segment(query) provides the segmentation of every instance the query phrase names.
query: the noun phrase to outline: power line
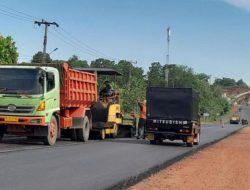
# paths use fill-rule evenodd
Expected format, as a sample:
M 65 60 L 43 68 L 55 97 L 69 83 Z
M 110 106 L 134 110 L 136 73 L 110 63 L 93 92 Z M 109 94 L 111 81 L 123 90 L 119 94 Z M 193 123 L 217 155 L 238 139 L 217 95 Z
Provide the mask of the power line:
M 33 19 L 23 16 L 13 13 L 9 11 L 3 10 L 5 9 L 0 9 L 0 11 L 4 12 L 4 13 L 12 15 L 20 18 L 23 19 L 30 21 L 33 21 Z
M 33 20 L 38 19 L 40 19 L 36 17 L 28 14 L 14 9 L 2 4 L 0 4 L 0 6 L 12 11 L 25 16 L 32 19 Z
M 14 14 L 9 13 L 5 11 L 0 10 L 0 14 L 13 18 L 19 20 L 29 22 L 34 22 L 32 20 L 26 19 L 21 17 Z
M 111 58 L 113 57 L 108 56 L 101 52 L 91 47 L 87 44 L 81 41 L 75 37 L 70 33 L 66 31 L 66 30 L 61 27 L 60 29 L 69 36 L 77 43 L 81 45 L 81 46 L 84 45 L 85 47 L 86 48 L 96 53 L 105 57 L 110 58 L 116 60 L 116 58 Z
M 72 47 L 85 54 L 88 54 L 94 57 L 96 57 L 96 55 L 90 52 L 83 51 L 81 48 L 78 48 L 80 47 L 70 41 L 66 41 L 68 40 L 58 35 L 58 33 L 54 33 L 51 31 L 49 31 L 50 35 L 51 33 L 52 35 L 66 44 Z
M 104 56 L 100 54 L 95 51 L 89 49 L 81 45 L 82 44 L 73 40 L 68 36 L 64 34 L 63 34 L 57 30 L 54 30 L 58 35 L 65 39 L 75 46 L 82 49 L 87 52 L 92 53 L 90 54 L 97 56 L 101 56 L 99 55 Z
M 81 47 L 81 48 L 90 52 L 93 54 L 94 54 L 100 57 L 100 56 L 104 58 L 111 59 L 113 61 L 118 61 L 118 59 L 110 56 L 106 55 L 103 53 L 91 47 L 85 43 L 78 39 L 61 27 L 60 26 L 59 30 L 54 30 L 58 33 L 65 38 L 67 38 L 71 43 L 75 44 L 79 47 Z
M 85 53 L 87 53 L 95 57 L 101 56 L 101 57 L 105 58 L 105 57 L 114 61 L 119 59 L 109 56 L 108 56 L 101 52 L 93 48 L 87 44 L 81 41 L 71 34 L 71 33 L 60 27 L 60 31 L 59 31 L 54 28 L 54 29 L 57 33 L 57 34 L 61 36 L 60 40 L 61 40 L 67 44 L 72 46 L 77 47 L 83 52 L 82 49 L 84 49 Z M 19 20 L 29 22 L 34 22 L 34 20 L 40 19 L 38 18 L 29 14 L 14 9 L 2 4 L 0 4 L 0 7 L 5 8 L 3 9 L 0 8 L 0 14 Z M 40 26 L 41 24 L 45 24 L 45 28 L 44 43 L 43 42 L 44 46 L 43 51 L 45 57 L 46 50 L 47 38 L 47 28 L 51 23 L 51 25 L 55 25 L 58 24 L 54 22 L 50 23 L 47 22 L 48 26 L 44 23 L 40 22 Z M 39 25 L 39 22 L 37 21 L 34 23 Z M 66 37 L 67 41 L 65 39 Z

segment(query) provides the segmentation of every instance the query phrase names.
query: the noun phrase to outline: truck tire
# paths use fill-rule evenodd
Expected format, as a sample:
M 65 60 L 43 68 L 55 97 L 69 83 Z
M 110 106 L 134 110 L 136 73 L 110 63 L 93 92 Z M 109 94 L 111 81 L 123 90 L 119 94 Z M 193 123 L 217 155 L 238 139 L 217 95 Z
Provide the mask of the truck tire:
M 47 145 L 51 146 L 55 144 L 57 139 L 58 127 L 58 125 L 56 117 L 52 115 L 50 122 L 48 126 L 48 135 L 45 137 L 44 144 Z
M 194 144 L 195 145 L 199 145 L 200 141 L 200 133 L 198 133 L 195 138 L 194 141 L 193 145 Z
M 76 131 L 76 135 L 77 141 L 81 141 L 84 142 L 88 141 L 90 133 L 90 124 L 89 120 L 87 116 L 86 115 L 83 119 L 83 124 L 81 129 L 77 129 Z

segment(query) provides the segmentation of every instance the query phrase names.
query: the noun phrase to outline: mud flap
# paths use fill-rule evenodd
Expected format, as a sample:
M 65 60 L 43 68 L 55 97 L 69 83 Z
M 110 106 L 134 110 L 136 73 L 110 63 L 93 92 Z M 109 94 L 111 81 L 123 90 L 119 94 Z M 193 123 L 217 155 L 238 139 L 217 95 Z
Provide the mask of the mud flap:
M 42 127 L 35 127 L 34 130 L 34 136 L 47 136 L 48 134 L 48 126 L 44 126 Z

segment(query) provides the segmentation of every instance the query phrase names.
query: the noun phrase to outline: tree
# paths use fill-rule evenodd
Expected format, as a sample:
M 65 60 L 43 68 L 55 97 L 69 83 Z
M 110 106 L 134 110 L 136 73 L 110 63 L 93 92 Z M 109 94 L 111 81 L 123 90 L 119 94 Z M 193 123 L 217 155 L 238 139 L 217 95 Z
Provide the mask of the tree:
M 67 61 L 63 60 L 52 60 L 52 63 L 55 64 L 60 64 L 67 63 Z
M 146 82 L 143 69 L 139 67 L 134 66 L 131 62 L 125 60 L 121 60 L 120 62 L 114 66 L 116 66 L 116 70 L 123 74 L 122 75 L 122 76 L 117 78 L 117 83 L 120 89 L 121 93 L 122 107 L 124 112 L 127 112 L 136 111 L 137 105 L 137 100 L 144 100 L 145 98 L 146 86 Z
M 248 88 L 248 85 L 241 79 L 237 81 L 236 84 L 236 85 L 240 87 L 244 87 Z
M 214 81 L 214 85 L 216 86 L 227 87 L 244 87 L 248 88 L 248 85 L 241 79 L 237 81 L 235 79 L 227 78 L 223 77 L 222 79 L 219 78 Z
M 224 87 L 233 87 L 237 85 L 235 80 L 230 78 L 226 78 L 224 77 L 221 79 L 216 79 L 214 83 L 214 85 L 218 85 Z
M 40 51 L 36 53 L 33 57 L 31 61 L 33 63 L 43 63 L 43 52 Z M 51 59 L 49 54 L 47 52 L 45 58 L 45 63 L 51 63 L 52 61 L 52 59 Z
M 13 64 L 17 63 L 18 56 L 17 47 L 16 48 L 15 43 L 10 36 L 7 36 L 6 38 L 0 35 L 0 64 Z
M 91 61 L 90 67 L 93 68 L 111 68 L 115 69 L 116 66 L 114 61 L 113 61 L 106 59 L 101 58 L 97 59 L 93 61 Z M 114 77 L 110 76 L 98 76 L 98 89 L 99 91 L 102 87 L 102 84 L 103 86 L 105 80 L 107 80 L 111 82 L 113 81 L 114 83 Z
M 68 63 L 70 67 L 83 68 L 88 68 L 89 66 L 86 60 L 80 60 L 78 56 L 77 55 L 73 55 L 73 56 L 69 58 Z
M 119 77 L 118 80 L 118 84 L 121 85 L 129 85 L 131 83 L 132 77 L 134 77 L 138 79 L 140 79 L 144 78 L 144 74 L 143 76 L 144 70 L 142 68 L 134 66 L 131 62 L 124 60 L 122 60 L 117 63 L 119 64 L 116 64 L 115 69 L 121 73 L 122 73 L 122 77 Z
M 198 76 L 197 77 L 201 80 L 204 80 L 208 82 L 209 82 L 211 76 L 208 75 L 204 73 L 200 73 L 196 75 Z
M 93 68 L 115 68 L 115 62 L 107 59 L 100 58 L 93 61 L 91 61 L 90 67 Z
M 153 62 L 149 68 L 149 70 L 147 74 L 148 81 L 148 85 L 153 86 L 161 86 L 165 84 L 165 79 L 164 75 L 165 71 L 161 64 L 158 62 Z

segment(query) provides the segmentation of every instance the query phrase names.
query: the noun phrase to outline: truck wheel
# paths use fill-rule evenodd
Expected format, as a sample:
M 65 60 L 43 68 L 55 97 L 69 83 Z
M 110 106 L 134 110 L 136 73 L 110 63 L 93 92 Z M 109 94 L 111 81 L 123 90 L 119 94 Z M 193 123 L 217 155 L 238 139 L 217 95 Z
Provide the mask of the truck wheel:
M 114 133 L 112 134 L 110 134 L 111 139 L 112 138 L 115 138 L 117 136 L 118 132 L 118 128 L 117 124 L 114 124 L 113 129 L 114 129 Z
M 48 126 L 48 134 L 45 138 L 44 143 L 45 145 L 49 145 L 51 146 L 55 144 L 57 139 L 58 127 L 57 121 L 55 117 L 56 116 L 52 116 L 50 122 Z
M 85 142 L 88 141 L 90 132 L 90 124 L 89 120 L 87 116 L 86 115 L 83 119 L 83 125 L 81 129 L 77 129 L 76 134 L 78 142 L 79 141 Z
M 100 130 L 100 135 L 99 133 L 100 139 L 100 140 L 104 140 L 106 135 L 105 133 L 105 129 L 101 129 L 103 130 Z
M 200 133 L 197 133 L 197 134 L 194 140 L 194 145 L 199 145 L 200 141 Z

